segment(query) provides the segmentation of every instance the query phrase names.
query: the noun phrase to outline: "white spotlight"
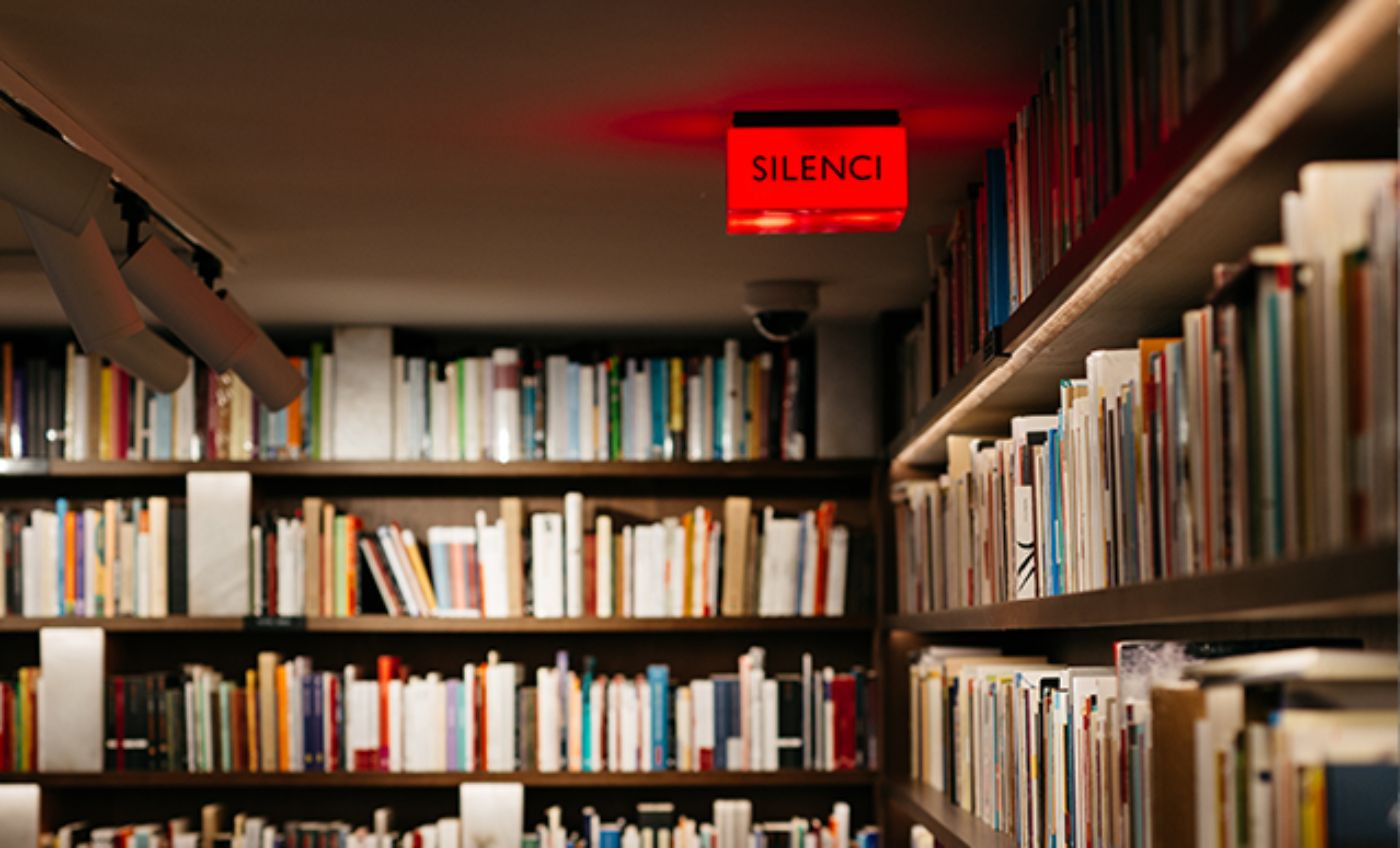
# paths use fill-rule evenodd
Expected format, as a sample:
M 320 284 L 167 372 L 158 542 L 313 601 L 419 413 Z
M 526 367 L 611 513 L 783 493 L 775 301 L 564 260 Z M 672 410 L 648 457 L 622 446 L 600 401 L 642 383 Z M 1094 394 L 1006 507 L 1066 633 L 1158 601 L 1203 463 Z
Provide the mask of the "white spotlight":
M 262 404 L 274 411 L 282 409 L 292 402 L 305 388 L 305 379 L 271 340 L 256 324 L 236 300 L 226 291 L 220 291 L 223 302 L 253 333 L 253 342 L 235 358 L 232 367 Z
M 264 406 L 277 411 L 288 404 L 304 389 L 304 379 L 277 347 L 226 292 L 215 294 L 173 253 L 158 239 L 147 240 L 121 267 L 121 272 L 132 292 L 144 303 L 214 371 L 221 373 L 233 368 Z
M 62 307 L 85 351 L 98 353 L 107 356 L 157 391 L 167 393 L 179 387 L 187 376 L 187 360 L 182 354 L 148 329 L 141 318 L 95 222 L 89 220 L 79 236 L 74 236 L 21 208 L 19 216 Z
M 11 113 L 0 111 L 0 197 L 18 207 L 75 236 L 80 235 L 106 191 L 111 175 L 109 167 L 36 128 Z

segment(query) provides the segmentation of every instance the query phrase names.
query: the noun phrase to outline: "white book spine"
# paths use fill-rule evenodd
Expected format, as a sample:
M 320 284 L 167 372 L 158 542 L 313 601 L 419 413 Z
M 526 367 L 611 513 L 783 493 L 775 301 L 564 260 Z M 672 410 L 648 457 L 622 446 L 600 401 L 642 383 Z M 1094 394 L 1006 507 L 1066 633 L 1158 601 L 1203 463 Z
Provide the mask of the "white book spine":
M 564 495 L 564 534 L 566 587 L 565 591 L 566 609 L 568 617 L 582 617 L 584 613 L 584 602 L 583 497 L 581 493 L 569 492 Z
M 578 372 L 579 394 L 578 412 L 579 416 L 579 459 L 583 461 L 592 461 L 597 458 L 596 443 L 596 381 L 594 375 L 594 367 L 590 365 L 581 365 Z
M 607 515 L 600 515 L 596 518 L 594 543 L 596 547 L 595 553 L 596 579 L 596 613 L 599 618 L 609 618 L 613 616 L 614 585 L 613 581 L 614 553 L 612 518 Z
M 479 407 L 481 392 L 481 370 L 479 358 L 472 357 L 462 360 L 464 370 L 461 403 L 463 414 L 462 428 L 463 438 L 462 448 L 463 458 L 468 461 L 478 461 L 482 459 L 481 416 Z
M 492 356 L 493 384 L 494 457 L 497 461 L 506 462 L 520 459 L 522 441 L 520 427 L 519 351 L 514 348 L 496 348 Z
M 686 380 L 686 456 L 689 461 L 700 461 L 704 459 L 702 377 L 698 374 L 692 374 Z

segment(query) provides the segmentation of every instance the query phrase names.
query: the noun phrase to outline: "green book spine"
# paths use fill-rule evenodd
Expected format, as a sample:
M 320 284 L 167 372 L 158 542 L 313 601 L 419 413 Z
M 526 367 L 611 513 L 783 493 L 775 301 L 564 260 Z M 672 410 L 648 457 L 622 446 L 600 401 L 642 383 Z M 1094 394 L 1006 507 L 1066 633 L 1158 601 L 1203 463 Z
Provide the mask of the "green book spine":
M 334 519 L 334 562 L 338 565 L 333 570 L 335 614 L 343 616 L 349 614 L 347 598 L 347 577 L 345 564 L 347 557 L 347 543 L 355 544 L 347 539 L 346 516 L 337 514 Z
M 608 376 L 607 380 L 608 390 L 609 437 L 609 460 L 620 460 L 622 456 L 622 421 L 621 398 L 621 361 L 619 356 L 612 356 L 607 359 Z

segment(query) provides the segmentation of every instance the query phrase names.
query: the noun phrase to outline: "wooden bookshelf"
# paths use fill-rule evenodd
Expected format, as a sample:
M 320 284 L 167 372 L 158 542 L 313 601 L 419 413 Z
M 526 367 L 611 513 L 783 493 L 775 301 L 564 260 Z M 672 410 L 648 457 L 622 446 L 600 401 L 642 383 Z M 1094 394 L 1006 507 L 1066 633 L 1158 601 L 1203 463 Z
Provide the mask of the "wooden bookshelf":
M 165 789 L 197 789 L 248 788 L 260 789 L 429 788 L 450 788 L 466 782 L 521 782 L 528 788 L 577 789 L 696 788 L 746 790 L 750 788 L 871 788 L 880 780 L 876 772 L 849 770 L 826 772 L 804 771 L 746 772 L 647 772 L 551 773 L 529 772 L 412 773 L 357 772 L 349 773 L 245 773 L 123 772 L 87 773 L 7 773 L 0 776 L 0 783 L 36 783 L 46 789 L 101 789 L 105 791 L 141 791 Z
M 1295 186 L 1299 167 L 1318 158 L 1394 157 L 1397 107 L 1396 4 L 1381 0 L 1329 0 L 1321 3 L 1281 3 L 1278 16 L 1231 65 L 1230 74 L 1210 92 L 1001 327 L 985 357 L 971 361 L 906 424 L 889 447 L 898 465 L 931 465 L 946 461 L 945 436 L 954 432 L 1002 432 L 1012 416 L 1055 409 L 1060 378 L 1082 374 L 1084 355 L 1095 349 L 1135 345 L 1138 338 L 1179 332 L 1181 313 L 1206 299 L 1214 263 L 1243 256 L 1252 245 L 1278 241 L 1278 197 Z
M 795 462 L 765 460 L 722 462 L 607 461 L 603 462 L 551 461 L 489 462 L 447 461 L 315 461 L 307 460 L 230 462 L 226 461 L 193 462 L 128 460 L 88 461 L 21 459 L 0 461 L 0 477 L 46 477 L 72 479 L 133 478 L 176 478 L 192 471 L 247 471 L 256 478 L 294 478 L 423 480 L 449 478 L 467 478 L 498 481 L 526 479 L 548 481 L 575 480 L 690 480 L 841 481 L 867 481 L 876 465 L 875 460 L 818 460 Z
M 929 829 L 945 848 L 1014 848 L 1016 840 L 1009 834 L 999 833 L 968 812 L 955 805 L 942 793 L 929 786 L 905 780 L 887 782 L 887 798 L 909 822 L 922 824 Z
M 1185 577 L 1079 593 L 966 608 L 889 616 L 884 623 L 888 628 L 922 633 L 1089 628 L 1231 621 L 1267 621 L 1396 615 L 1397 604 L 1396 546 L 1388 545 L 1304 557 L 1284 562 L 1259 564 L 1228 572 Z
M 100 627 L 112 634 L 131 633 L 171 634 L 244 633 L 263 639 L 280 633 L 409 634 L 437 635 L 456 634 L 608 634 L 803 633 L 831 633 L 873 631 L 876 622 L 870 617 L 612 618 L 424 618 L 366 615 L 343 618 L 316 618 L 266 625 L 236 617 L 96 618 L 67 617 L 49 618 L 0 617 L 0 634 L 36 633 L 41 627 Z

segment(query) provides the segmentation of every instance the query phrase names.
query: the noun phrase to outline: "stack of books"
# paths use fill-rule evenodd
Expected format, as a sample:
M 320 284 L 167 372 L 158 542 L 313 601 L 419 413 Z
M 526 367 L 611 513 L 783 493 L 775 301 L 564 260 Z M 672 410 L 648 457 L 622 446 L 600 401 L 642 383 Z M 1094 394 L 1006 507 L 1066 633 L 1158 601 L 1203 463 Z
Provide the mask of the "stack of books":
M 986 151 L 981 182 L 972 186 L 942 245 L 929 241 L 933 288 L 923 306 L 922 320 L 905 338 L 905 409 L 908 416 L 979 355 L 988 333 L 1001 326 L 1176 131 L 1205 94 L 1275 17 L 1278 2 L 1224 4 L 1210 9 L 1189 0 L 1166 0 L 1145 5 L 1113 0 L 1082 0 L 1071 4 L 1057 43 L 1044 55 L 1038 90 L 1021 110 L 1011 117 L 1001 146 Z
M 178 672 L 110 675 L 106 687 L 105 768 L 110 771 L 240 772 L 591 772 L 837 770 L 874 768 L 873 690 L 869 673 L 859 667 L 846 671 L 816 666 L 808 654 L 791 673 L 768 668 L 763 648 L 752 648 L 739 658 L 734 671 L 688 681 L 673 681 L 667 664 L 651 664 L 641 673 L 606 673 L 590 657 L 573 666 L 567 651 L 558 652 L 555 664 L 530 671 L 490 653 L 484 662 L 467 662 L 450 677 L 438 672 L 414 673 L 396 656 L 379 656 L 370 675 L 354 664 L 335 671 L 316 671 L 310 657 L 261 652 L 254 667 L 228 678 L 211 667 L 191 663 Z
M 1181 337 L 1141 339 L 1135 348 L 1095 351 L 1086 358 L 1086 377 L 1061 381 L 1058 413 L 1014 418 L 1009 435 L 949 437 L 947 475 L 904 485 L 897 513 L 901 609 L 911 612 L 1002 602 L 1238 568 L 1249 563 L 1393 540 L 1396 532 L 1397 407 L 1396 382 L 1396 167 L 1394 162 L 1314 163 L 1300 172 L 1301 189 L 1283 199 L 1285 244 L 1255 248 L 1246 263 L 1221 267 L 1208 305 L 1184 314 Z
M 521 498 L 501 498 L 494 519 L 481 509 L 456 524 L 413 529 L 395 521 L 374 527 L 319 497 L 305 497 L 297 513 L 250 516 L 246 473 L 200 473 L 184 503 L 161 497 L 76 504 L 59 498 L 51 508 L 0 512 L 0 614 L 29 616 L 156 617 L 204 611 L 220 600 L 227 614 L 278 617 L 344 617 L 363 613 L 455 617 L 595 617 L 842 616 L 847 611 L 850 532 L 837 519 L 834 501 L 788 516 L 768 507 L 756 512 L 750 497 L 727 497 L 718 513 L 704 506 L 652 523 L 590 507 L 580 493 L 565 494 L 561 510 L 526 513 Z M 208 532 L 187 534 L 190 524 L 250 527 L 210 562 Z
M 70 343 L 60 358 L 16 351 L 13 343 L 0 343 L 0 457 L 81 460 L 564 460 L 801 460 L 807 456 L 811 430 L 811 379 L 800 357 L 785 347 L 743 355 L 738 340 L 725 340 L 712 355 L 571 357 L 539 354 L 523 347 L 496 347 L 487 354 L 441 359 L 393 354 L 390 328 L 338 328 L 331 347 L 315 342 L 307 355 L 289 358 L 306 378 L 306 390 L 283 411 L 265 409 L 235 373 L 217 374 L 191 360 L 189 380 L 171 394 L 158 393 L 101 356 L 82 354 Z
M 1113 667 L 1066 666 L 1031 656 L 1002 656 L 995 649 L 931 646 L 922 650 L 910 668 L 912 775 L 998 831 L 1014 834 L 1017 845 L 1332 845 L 1389 844 L 1398 837 L 1391 811 L 1400 774 L 1396 702 L 1397 656 L 1392 653 L 1313 647 L 1258 652 L 1262 645 L 1245 643 L 1118 642 Z

